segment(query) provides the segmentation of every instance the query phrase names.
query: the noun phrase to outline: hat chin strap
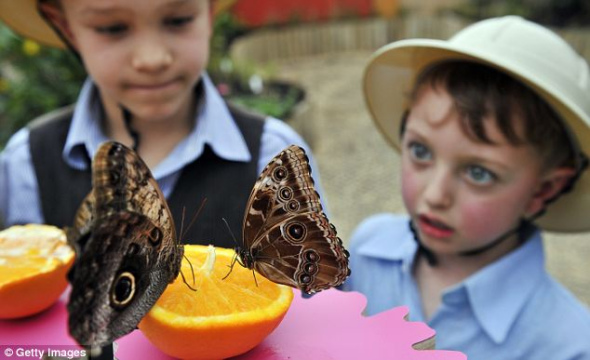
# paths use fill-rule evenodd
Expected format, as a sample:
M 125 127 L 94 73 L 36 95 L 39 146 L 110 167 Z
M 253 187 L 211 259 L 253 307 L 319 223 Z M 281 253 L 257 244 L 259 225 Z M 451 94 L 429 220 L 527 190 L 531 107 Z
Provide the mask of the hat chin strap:
M 524 243 L 534 232 L 536 228 L 532 221 L 534 219 L 526 219 L 522 218 L 518 226 L 507 231 L 494 240 L 480 247 L 465 251 L 459 252 L 458 255 L 468 257 L 477 256 L 490 250 L 496 247 L 507 239 L 509 239 L 512 235 L 517 234 L 519 243 L 520 244 Z M 409 220 L 409 226 L 414 238 L 418 245 L 418 253 L 424 256 L 428 264 L 433 267 L 438 265 L 438 260 L 436 254 L 425 246 L 419 237 L 412 220 Z
M 49 26 L 50 26 L 60 39 L 83 66 L 82 58 L 79 53 L 69 41 L 67 38 L 51 20 L 47 15 L 41 8 L 41 1 L 37 1 L 37 11 Z

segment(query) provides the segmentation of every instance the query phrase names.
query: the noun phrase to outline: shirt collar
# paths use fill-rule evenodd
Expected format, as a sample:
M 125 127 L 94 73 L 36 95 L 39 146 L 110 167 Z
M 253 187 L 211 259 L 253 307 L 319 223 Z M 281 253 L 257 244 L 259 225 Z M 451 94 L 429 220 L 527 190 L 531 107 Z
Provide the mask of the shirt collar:
M 83 85 L 75 107 L 70 126 L 63 151 L 63 158 L 70 166 L 81 170 L 85 169 L 90 165 L 89 159 L 93 157 L 101 143 L 107 140 L 101 127 L 100 117 L 102 116 L 102 107 L 99 101 L 98 92 L 91 80 L 87 79 Z
M 400 261 L 409 264 L 413 261 L 417 249 L 417 245 L 409 228 L 409 219 L 406 217 L 399 217 L 390 222 L 383 223 L 382 228 L 379 234 L 375 234 L 374 238 L 363 243 L 358 249 L 359 254 L 365 256 L 388 261 Z M 391 246 L 395 241 L 399 241 L 395 246 Z M 385 236 L 382 234 L 388 234 Z
M 513 324 L 535 289 L 546 275 L 544 267 L 544 252 L 540 233 L 538 229 L 522 246 L 493 263 L 482 269 L 465 280 L 464 284 L 475 316 L 480 324 L 490 337 L 497 343 L 502 343 L 506 338 Z
M 196 125 L 188 136 L 176 146 L 172 153 L 153 170 L 155 178 L 160 178 L 178 171 L 201 155 L 205 144 L 209 145 L 215 154 L 221 158 L 231 161 L 247 162 L 251 160 L 251 155 L 240 130 L 231 115 L 224 101 L 207 75 L 202 74 L 204 99 L 196 114 Z M 102 107 L 100 103 L 98 91 L 93 81 L 88 77 L 82 88 L 74 112 L 63 152 L 64 160 L 71 166 L 78 169 L 85 169 L 89 166 L 88 159 L 93 157 L 102 142 L 109 140 L 101 128 Z
M 503 342 L 522 309 L 538 285 L 546 275 L 544 267 L 545 259 L 540 231 L 538 229 L 522 246 L 493 263 L 485 267 L 458 284 L 446 290 L 443 295 L 443 301 L 468 301 L 479 324 L 492 340 L 499 344 Z M 417 245 L 410 230 L 396 221 L 383 226 L 383 230 L 372 239 L 362 244 L 358 249 L 360 255 L 388 261 L 399 261 L 406 270 L 411 270 L 417 249 Z M 392 246 L 392 238 L 401 240 L 397 246 Z

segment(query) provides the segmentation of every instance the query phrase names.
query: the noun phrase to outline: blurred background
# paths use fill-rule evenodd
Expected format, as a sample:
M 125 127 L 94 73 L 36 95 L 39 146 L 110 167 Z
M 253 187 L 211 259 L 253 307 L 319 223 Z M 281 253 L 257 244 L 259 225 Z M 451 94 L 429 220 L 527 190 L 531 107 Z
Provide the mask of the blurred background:
M 509 14 L 519 15 L 549 27 L 560 34 L 590 62 L 590 0 L 251 0 L 215 0 L 232 2 L 232 10 L 216 18 L 211 59 L 208 70 L 219 90 L 228 100 L 284 120 L 294 127 L 309 143 L 319 164 L 321 181 L 324 188 L 331 219 L 345 243 L 356 225 L 365 217 L 378 212 L 404 212 L 399 193 L 398 165 L 399 157 L 385 142 L 374 127 L 365 106 L 361 90 L 362 71 L 372 52 L 381 46 L 398 39 L 419 37 L 445 39 L 471 23 L 485 18 Z M 85 74 L 77 60 L 68 52 L 44 47 L 30 40 L 20 38 L 0 23 L 0 151 L 12 134 L 32 119 L 50 110 L 74 102 Z M 590 234 L 546 234 L 547 264 L 550 272 L 586 303 L 590 305 Z

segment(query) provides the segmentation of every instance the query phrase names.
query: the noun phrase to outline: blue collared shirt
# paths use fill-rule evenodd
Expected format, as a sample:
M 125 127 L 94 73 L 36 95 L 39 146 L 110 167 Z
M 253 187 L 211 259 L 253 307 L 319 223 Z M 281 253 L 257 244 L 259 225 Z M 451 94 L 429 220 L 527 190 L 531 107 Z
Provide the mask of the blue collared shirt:
M 201 156 L 205 144 L 209 144 L 218 157 L 231 161 L 246 162 L 251 161 L 251 155 L 239 129 L 233 120 L 227 107 L 208 76 L 203 75 L 204 101 L 196 115 L 196 125 L 188 136 L 176 146 L 170 154 L 151 171 L 158 182 L 165 197 L 170 195 L 183 168 Z M 6 225 L 44 222 L 40 201 L 36 175 L 32 163 L 29 145 L 29 128 L 23 128 L 11 138 L 0 157 L 0 217 Z M 101 113 L 98 92 L 92 80 L 88 79 L 82 87 L 75 109 L 63 152 L 63 157 L 69 166 L 84 170 L 87 166 L 85 151 L 93 157 L 102 142 L 109 140 L 101 129 L 99 117 Z M 308 145 L 294 130 L 282 121 L 268 117 L 265 122 L 262 135 L 258 168 L 259 173 L 272 158 L 289 145 L 296 144 L 306 149 L 318 193 L 323 194 L 315 161 Z M 322 203 L 326 207 L 325 199 L 322 195 Z
M 372 315 L 396 306 L 407 305 L 410 309 L 410 320 L 425 322 L 436 331 L 437 348 L 464 352 L 470 360 L 509 360 L 513 359 L 582 360 L 590 359 L 590 314 L 587 307 L 579 302 L 573 295 L 551 277 L 544 268 L 544 254 L 541 236 L 539 230 L 520 247 L 443 292 L 440 306 L 430 319 L 426 319 L 422 310 L 420 293 L 412 272 L 417 246 L 409 227 L 407 217 L 390 214 L 379 214 L 362 221 L 351 238 L 350 257 L 351 276 L 345 284 L 345 289 L 358 291 L 366 295 L 368 302 L 366 313 Z

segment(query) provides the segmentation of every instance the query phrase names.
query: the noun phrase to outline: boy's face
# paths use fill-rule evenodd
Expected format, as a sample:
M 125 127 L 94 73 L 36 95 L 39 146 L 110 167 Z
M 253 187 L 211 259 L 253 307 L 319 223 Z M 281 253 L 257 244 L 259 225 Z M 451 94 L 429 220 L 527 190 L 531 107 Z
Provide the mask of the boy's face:
M 211 30 L 211 14 L 208 0 L 61 0 L 65 17 L 65 26 L 62 30 L 80 54 L 87 70 L 99 88 L 107 113 L 118 111 L 118 104 L 122 104 L 136 116 L 145 119 L 162 120 L 187 111 L 191 103 L 194 86 L 208 62 Z
M 402 141 L 402 191 L 404 203 L 415 224 L 421 240 L 427 248 L 439 255 L 453 255 L 481 247 L 493 241 L 518 225 L 521 218 L 532 215 L 544 203 L 539 198 L 543 181 L 540 158 L 532 147 L 527 145 L 515 146 L 507 141 L 491 119 L 486 119 L 485 124 L 487 132 L 494 144 L 487 144 L 475 141 L 464 132 L 458 112 L 454 111 L 452 99 L 446 91 L 425 87 L 420 93 L 416 102 L 410 111 Z M 513 248 L 505 248 L 506 253 Z

